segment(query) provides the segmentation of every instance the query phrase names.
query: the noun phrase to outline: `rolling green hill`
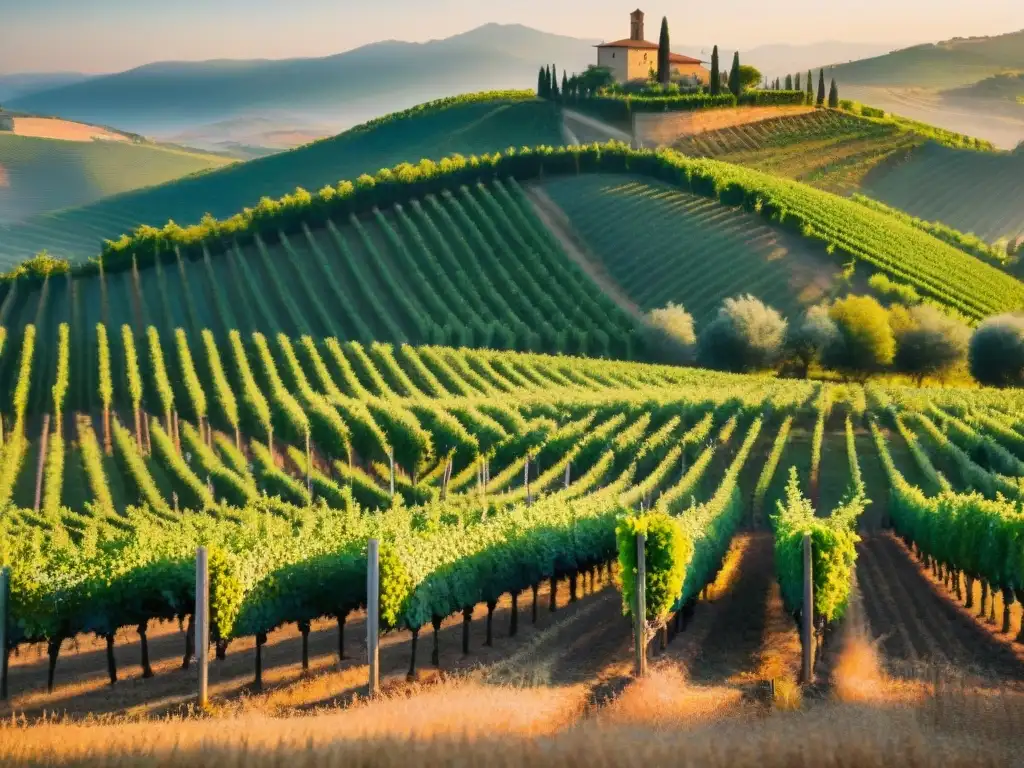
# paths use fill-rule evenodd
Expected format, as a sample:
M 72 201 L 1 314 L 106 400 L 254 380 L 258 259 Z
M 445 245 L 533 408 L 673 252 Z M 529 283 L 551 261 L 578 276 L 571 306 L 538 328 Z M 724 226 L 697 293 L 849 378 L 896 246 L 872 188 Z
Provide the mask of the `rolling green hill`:
M 197 222 L 205 213 L 224 218 L 266 196 L 278 197 L 300 186 L 314 191 L 326 184 L 405 161 L 457 153 L 480 154 L 517 146 L 561 142 L 560 120 L 555 107 L 518 91 L 447 99 L 383 118 L 334 137 L 280 154 L 224 168 L 219 171 L 101 200 L 90 205 L 35 217 L 19 224 L 0 228 L 0 266 L 9 267 L 46 248 L 51 254 L 75 261 L 86 260 L 99 252 L 103 239 L 113 239 L 143 224 L 161 225 L 170 219 L 184 223 Z
M 946 91 L 944 95 L 956 98 L 983 99 L 993 99 L 1016 102 L 1024 98 L 1024 73 L 1003 73 L 985 79 L 972 85 Z
M 0 133 L 0 224 L 16 222 L 29 217 L 66 208 L 87 205 L 105 197 L 156 185 L 225 165 L 231 161 L 223 157 L 166 146 L 117 141 L 69 141 Z
M 972 84 L 1003 71 L 1024 69 L 1024 30 L 996 37 L 958 38 L 938 43 L 916 46 L 881 56 L 826 68 L 826 74 L 837 79 L 841 86 L 846 85 L 931 88 L 944 89 Z
M 838 284 L 842 265 L 821 257 L 821 251 L 799 235 L 775 229 L 756 216 L 648 179 L 600 175 L 556 178 L 543 184 L 542 189 L 567 216 L 573 229 L 625 294 L 645 312 L 673 302 L 682 304 L 693 316 L 699 327 L 711 320 L 725 298 L 749 292 L 790 317 L 826 297 Z
M 1024 153 L 978 151 L 940 144 L 936 139 L 950 145 L 960 143 L 955 135 L 902 121 L 877 121 L 834 111 L 820 111 L 812 114 L 780 118 L 703 134 L 678 141 L 676 148 L 694 157 L 711 157 L 800 181 L 839 194 L 860 192 L 925 220 L 940 221 L 956 229 L 975 234 L 989 243 L 1024 235 L 1024 196 L 1017 194 L 1024 169 Z

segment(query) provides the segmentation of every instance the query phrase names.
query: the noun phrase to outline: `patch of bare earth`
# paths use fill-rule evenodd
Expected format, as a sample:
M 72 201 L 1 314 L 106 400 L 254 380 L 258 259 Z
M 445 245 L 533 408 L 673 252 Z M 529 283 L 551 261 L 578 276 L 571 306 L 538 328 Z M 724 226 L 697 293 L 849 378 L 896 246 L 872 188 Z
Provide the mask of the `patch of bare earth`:
M 130 140 L 126 135 L 106 129 L 80 123 L 52 118 L 24 117 L 15 117 L 14 122 L 14 134 L 20 136 L 82 142 L 97 140 L 124 142 Z
M 532 185 L 525 189 L 536 215 L 557 239 L 568 257 L 624 311 L 631 316 L 639 320 L 643 317 L 643 313 L 607 271 L 598 259 L 592 256 L 581 237 L 575 232 L 568 217 L 555 201 L 540 186 Z

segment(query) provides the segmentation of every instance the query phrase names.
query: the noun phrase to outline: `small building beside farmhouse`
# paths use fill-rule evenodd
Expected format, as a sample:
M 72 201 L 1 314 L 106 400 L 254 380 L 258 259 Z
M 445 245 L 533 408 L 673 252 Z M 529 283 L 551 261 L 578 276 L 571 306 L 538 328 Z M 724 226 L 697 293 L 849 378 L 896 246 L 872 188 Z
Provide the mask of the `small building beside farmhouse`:
M 658 60 L 658 44 L 644 39 L 644 13 L 638 9 L 630 14 L 630 37 L 625 39 L 598 45 L 598 66 L 609 69 L 618 83 L 648 79 L 652 69 L 657 72 Z M 704 84 L 710 83 L 710 72 L 699 59 L 671 52 L 669 60 L 672 80 L 695 79 Z

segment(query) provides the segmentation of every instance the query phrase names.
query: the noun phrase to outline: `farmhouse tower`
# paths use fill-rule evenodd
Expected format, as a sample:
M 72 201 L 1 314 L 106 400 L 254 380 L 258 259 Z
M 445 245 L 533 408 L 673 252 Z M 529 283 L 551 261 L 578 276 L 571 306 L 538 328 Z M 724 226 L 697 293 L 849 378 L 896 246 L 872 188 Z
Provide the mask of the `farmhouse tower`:
M 598 66 L 609 70 L 617 83 L 646 81 L 657 65 L 659 44 L 644 39 L 644 14 L 642 10 L 637 9 L 630 13 L 630 38 L 598 44 Z M 710 80 L 710 73 L 700 60 L 676 53 L 669 53 L 669 66 L 672 79 L 707 84 Z
M 630 39 L 634 41 L 642 41 L 645 39 L 644 34 L 644 14 L 639 8 L 631 13 L 630 17 L 631 21 L 631 35 Z

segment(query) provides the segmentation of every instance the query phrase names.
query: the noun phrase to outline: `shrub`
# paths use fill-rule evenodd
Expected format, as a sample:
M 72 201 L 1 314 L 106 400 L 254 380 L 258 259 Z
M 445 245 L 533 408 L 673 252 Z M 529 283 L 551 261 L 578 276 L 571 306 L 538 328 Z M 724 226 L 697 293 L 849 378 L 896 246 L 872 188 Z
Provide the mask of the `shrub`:
M 890 310 L 890 324 L 893 330 L 896 343 L 894 366 L 897 371 L 912 376 L 920 386 L 925 377 L 947 374 L 965 360 L 970 339 L 970 331 L 964 324 L 929 305 L 921 305 L 908 308 L 898 306 Z
M 822 363 L 831 368 L 852 375 L 857 378 L 865 378 L 891 364 L 895 355 L 895 340 L 886 309 L 874 298 L 867 296 L 850 296 L 834 302 L 829 311 L 830 318 L 835 322 L 839 332 L 837 339 L 825 349 Z
M 1024 386 L 1024 316 L 1007 314 L 990 318 L 980 325 L 974 333 L 969 344 L 969 366 L 971 374 L 980 384 L 992 386 Z
M 798 363 L 802 378 L 806 378 L 812 365 L 820 364 L 826 349 L 837 342 L 840 336 L 838 326 L 829 315 L 829 308 L 826 304 L 809 308 L 799 322 L 790 325 L 786 339 L 786 357 Z
M 787 323 L 778 312 L 752 296 L 727 299 L 715 318 L 700 335 L 698 347 L 698 361 L 705 366 L 736 372 L 742 372 L 773 369 L 782 357 L 787 328 Z
M 663 308 L 652 310 L 646 314 L 648 350 L 668 362 L 685 364 L 693 361 L 696 344 L 693 318 L 681 305 L 670 302 Z

